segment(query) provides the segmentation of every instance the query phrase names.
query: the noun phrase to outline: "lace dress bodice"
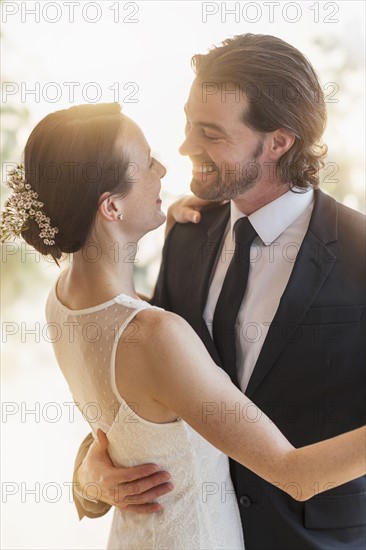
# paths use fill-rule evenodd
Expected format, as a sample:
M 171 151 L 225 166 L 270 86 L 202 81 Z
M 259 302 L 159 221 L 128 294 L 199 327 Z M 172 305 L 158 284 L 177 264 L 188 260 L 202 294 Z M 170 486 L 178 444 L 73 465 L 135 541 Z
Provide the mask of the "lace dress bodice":
M 114 509 L 114 516 L 108 543 L 108 549 L 193 549 L 243 549 L 244 545 L 240 518 L 230 474 L 227 456 L 206 441 L 182 419 L 163 424 L 151 422 L 140 417 L 134 404 L 126 402 L 120 394 L 115 384 L 115 356 L 119 339 L 132 342 L 136 336 L 135 316 L 142 310 L 154 307 L 147 303 L 122 294 L 101 305 L 81 310 L 69 310 L 57 298 L 55 284 L 49 295 L 46 308 L 46 315 L 57 360 L 66 379 L 75 402 L 90 425 L 95 436 L 98 427 L 107 433 L 110 457 L 116 466 L 132 466 L 148 462 L 157 464 L 170 473 L 174 489 L 159 499 L 164 508 L 159 512 L 148 515 L 139 515 L 127 510 Z

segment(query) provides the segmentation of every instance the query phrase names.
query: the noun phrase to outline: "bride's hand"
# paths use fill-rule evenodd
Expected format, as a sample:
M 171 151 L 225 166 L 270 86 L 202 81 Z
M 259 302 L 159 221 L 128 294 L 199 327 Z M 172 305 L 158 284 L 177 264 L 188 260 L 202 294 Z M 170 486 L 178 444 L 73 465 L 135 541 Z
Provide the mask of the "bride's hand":
M 79 487 L 78 493 L 90 500 L 101 501 L 114 506 L 141 514 L 148 514 L 161 510 L 162 506 L 153 500 L 173 490 L 173 485 L 169 482 L 170 476 L 168 472 L 159 470 L 157 464 L 145 464 L 134 467 L 114 467 L 108 452 L 108 441 L 105 433 L 99 429 L 97 433 L 97 439 L 93 442 L 77 472 Z
M 187 195 L 176 201 L 168 208 L 165 237 L 167 236 L 170 230 L 175 223 L 199 223 L 201 219 L 201 215 L 200 212 L 202 208 L 209 208 L 210 206 L 214 207 L 220 204 L 223 204 L 228 201 L 210 201 L 201 199 L 193 195 Z

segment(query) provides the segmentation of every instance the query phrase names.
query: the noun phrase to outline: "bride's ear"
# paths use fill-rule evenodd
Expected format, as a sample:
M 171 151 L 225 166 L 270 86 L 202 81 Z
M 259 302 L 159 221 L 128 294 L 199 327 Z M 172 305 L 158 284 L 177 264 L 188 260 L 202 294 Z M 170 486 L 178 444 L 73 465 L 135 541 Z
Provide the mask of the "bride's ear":
M 99 203 L 98 210 L 99 214 L 106 220 L 111 221 L 118 221 L 120 218 L 117 217 L 121 214 L 119 213 L 120 207 L 119 203 L 120 199 L 115 195 L 108 192 L 104 192 L 99 199 Z

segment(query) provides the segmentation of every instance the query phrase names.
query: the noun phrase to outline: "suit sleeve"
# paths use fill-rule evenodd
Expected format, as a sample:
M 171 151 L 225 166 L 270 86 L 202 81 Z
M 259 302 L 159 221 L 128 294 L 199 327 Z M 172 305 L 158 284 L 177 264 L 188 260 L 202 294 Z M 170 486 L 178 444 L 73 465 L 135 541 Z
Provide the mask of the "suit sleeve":
M 96 518 L 104 515 L 110 510 L 111 506 L 103 502 L 96 503 L 85 499 L 75 491 L 75 486 L 78 486 L 77 471 L 87 453 L 90 446 L 94 440 L 91 432 L 82 442 L 77 454 L 74 466 L 73 481 L 73 497 L 80 521 L 83 517 Z
M 170 303 L 167 280 L 167 275 L 169 251 L 171 247 L 172 239 L 173 241 L 176 232 L 176 228 L 180 225 L 176 223 L 172 228 L 169 233 L 165 241 L 162 254 L 162 259 L 157 281 L 152 299 L 150 301 L 151 305 L 163 308 L 163 309 L 170 310 Z

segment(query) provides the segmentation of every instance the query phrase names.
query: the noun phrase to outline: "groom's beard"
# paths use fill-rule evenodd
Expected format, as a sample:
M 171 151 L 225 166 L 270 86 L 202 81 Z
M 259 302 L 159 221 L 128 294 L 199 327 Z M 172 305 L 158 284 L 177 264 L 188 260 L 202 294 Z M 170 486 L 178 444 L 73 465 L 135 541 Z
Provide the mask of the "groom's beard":
M 244 164 L 237 162 L 234 167 L 222 163 L 220 167 L 211 162 L 206 161 L 201 164 L 211 166 L 215 166 L 216 179 L 209 175 L 205 183 L 205 175 L 203 175 L 203 182 L 193 177 L 190 187 L 191 191 L 199 198 L 207 200 L 230 200 L 242 195 L 254 186 L 261 176 L 262 171 L 261 166 L 257 161 L 258 157 L 262 154 L 264 140 L 260 137 L 254 152 L 248 161 Z

